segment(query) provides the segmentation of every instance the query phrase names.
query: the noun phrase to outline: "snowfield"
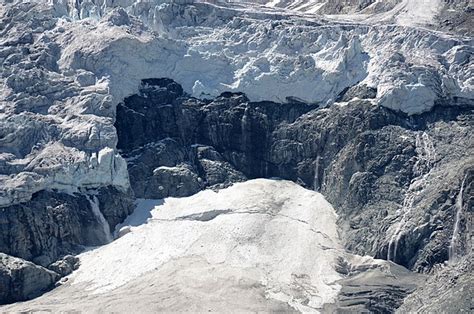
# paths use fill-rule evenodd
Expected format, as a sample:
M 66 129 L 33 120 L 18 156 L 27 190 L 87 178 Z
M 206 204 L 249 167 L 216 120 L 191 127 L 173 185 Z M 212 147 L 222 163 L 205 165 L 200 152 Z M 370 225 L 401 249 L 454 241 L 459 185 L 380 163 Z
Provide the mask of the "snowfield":
M 334 282 L 342 278 L 334 269 L 335 260 L 342 250 L 336 228 L 336 215 L 331 205 L 318 193 L 306 190 L 292 182 L 260 179 L 237 184 L 219 192 L 207 190 L 187 198 L 167 198 L 162 205 L 156 206 L 151 212 L 151 218 L 143 225 L 131 227 L 131 231 L 108 245 L 80 254 L 81 266 L 71 277 L 73 285 L 87 283 L 87 291 L 94 293 L 106 293 L 135 279 L 148 276 L 147 272 L 159 272 L 167 264 L 177 265 L 185 262 L 185 267 L 176 269 L 196 270 L 195 284 L 200 281 L 198 270 L 203 264 L 217 268 L 212 275 L 218 278 L 237 276 L 260 284 L 265 287 L 266 297 L 288 303 L 296 309 L 307 311 L 334 300 L 340 287 Z
M 15 311 L 28 309 L 41 310 L 125 311 L 129 310 L 150 312 L 155 310 L 178 311 L 245 311 L 268 310 L 313 312 L 334 301 L 340 288 L 338 282 L 342 277 L 335 269 L 337 257 L 344 255 L 336 227 L 336 215 L 333 208 L 319 193 L 307 190 L 292 182 L 280 180 L 257 179 L 238 184 L 218 192 L 207 190 L 186 198 L 167 198 L 162 201 L 142 200 L 135 211 L 122 226 L 128 225 L 130 231 L 107 245 L 89 250 L 79 256 L 81 265 L 62 286 L 35 300 L 6 307 Z M 375 264 L 364 258 L 359 258 L 358 262 Z M 138 305 L 134 300 L 144 301 Z

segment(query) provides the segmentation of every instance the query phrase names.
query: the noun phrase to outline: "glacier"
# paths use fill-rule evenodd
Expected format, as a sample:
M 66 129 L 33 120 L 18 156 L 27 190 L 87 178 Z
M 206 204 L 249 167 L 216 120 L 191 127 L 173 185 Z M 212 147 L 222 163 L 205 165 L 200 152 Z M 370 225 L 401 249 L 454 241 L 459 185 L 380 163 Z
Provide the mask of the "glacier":
M 196 97 L 216 96 L 225 91 L 245 92 L 252 101 L 269 100 L 284 103 L 290 96 L 308 103 L 332 103 L 345 88 L 358 84 L 380 87 L 376 100 L 382 105 L 411 114 L 420 113 L 431 109 L 436 99 L 459 97 L 472 98 L 473 88 L 471 77 L 472 66 L 459 68 L 459 62 L 443 61 L 469 48 L 470 40 L 465 42 L 460 38 L 441 36 L 423 29 L 388 26 L 339 23 L 321 25 L 322 21 L 317 15 L 312 18 L 293 16 L 291 20 L 281 12 L 258 12 L 252 6 L 235 9 L 231 7 L 197 2 L 190 6 L 179 6 L 172 3 L 151 2 L 145 7 L 133 4 L 123 10 L 108 8 L 106 4 L 90 10 L 104 16 L 102 21 L 82 8 L 83 15 L 88 17 L 88 25 L 78 24 L 61 44 L 69 52 L 60 59 L 60 67 L 86 70 L 108 76 L 111 93 L 118 101 L 136 92 L 139 79 L 150 77 L 169 77 L 183 85 L 185 91 Z M 143 22 L 152 32 L 142 32 L 138 23 Z M 141 21 L 134 21 L 127 14 L 140 17 Z M 124 76 L 128 78 L 127 82 L 119 78 Z M 396 106 L 400 103 L 404 104 L 403 109 Z M 115 27 L 107 27 L 115 22 Z M 467 60 L 461 57 L 461 63 Z

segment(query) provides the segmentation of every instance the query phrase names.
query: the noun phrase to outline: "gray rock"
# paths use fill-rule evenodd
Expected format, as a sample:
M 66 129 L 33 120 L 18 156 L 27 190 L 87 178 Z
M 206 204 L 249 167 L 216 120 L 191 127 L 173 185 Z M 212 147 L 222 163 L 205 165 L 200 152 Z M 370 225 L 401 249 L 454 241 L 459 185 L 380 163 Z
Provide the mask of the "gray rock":
M 97 196 L 98 204 L 99 208 L 105 219 L 108 222 L 110 230 L 114 230 L 115 226 L 122 222 L 126 217 L 132 213 L 135 208 L 135 203 L 134 205 L 135 198 L 131 190 L 124 192 L 120 190 L 113 186 L 106 186 L 108 187 L 103 187 L 97 190 Z
M 25 260 L 0 253 L 0 288 L 0 304 L 5 304 L 14 302 L 27 300 L 36 297 L 54 287 L 55 282 L 61 277 L 56 273 L 33 263 Z
M 107 242 L 107 235 L 104 235 L 104 227 L 97 217 L 92 208 L 91 199 L 82 194 L 73 194 L 57 193 L 50 191 L 41 191 L 34 195 L 30 202 L 9 206 L 0 209 L 0 251 L 10 255 L 17 256 L 27 260 L 33 260 L 45 267 L 52 263 L 62 256 L 80 251 L 85 246 L 101 245 Z M 99 203 L 106 204 L 103 214 L 113 228 L 118 222 L 123 220 L 133 209 L 131 197 L 111 188 L 100 190 L 98 197 Z
M 133 196 L 120 191 L 113 187 L 105 187 L 97 191 L 83 191 L 96 194 L 97 204 L 92 204 L 93 196 L 86 194 L 68 194 L 51 191 L 41 191 L 35 194 L 31 200 L 25 203 L 0 208 L 0 252 L 21 258 L 21 264 L 16 259 L 8 260 L 8 265 L 2 267 L 10 269 L 14 265 L 22 266 L 14 271 L 1 271 L 1 277 L 8 289 L 5 295 L 0 297 L 0 302 L 6 303 L 29 299 L 37 296 L 53 286 L 55 281 L 61 277 L 69 274 L 78 267 L 78 259 L 68 254 L 75 254 L 83 250 L 84 246 L 94 246 L 107 243 L 111 239 L 111 234 L 107 234 L 133 210 Z M 98 218 L 93 206 L 98 206 L 104 217 L 104 221 Z M 42 267 L 48 267 L 50 271 Z M 104 222 L 109 225 L 104 226 Z
M 246 180 L 246 176 L 242 173 L 234 168 L 230 163 L 226 162 L 224 158 L 212 147 L 208 146 L 196 146 L 196 152 L 198 172 L 201 176 L 208 187 L 213 188 L 224 188 L 235 182 L 241 182 Z
M 79 260 L 77 257 L 70 255 L 66 255 L 61 259 L 49 265 L 47 268 L 53 271 L 62 276 L 66 276 L 70 274 L 79 267 Z
M 136 197 L 143 198 L 150 198 L 158 186 L 150 186 L 150 181 L 153 177 L 153 171 L 157 168 L 161 166 L 173 167 L 188 160 L 186 149 L 185 149 L 175 140 L 168 138 L 158 141 L 154 141 L 142 147 L 134 149 L 130 151 L 123 149 L 122 152 L 127 161 L 128 170 L 131 184 Z
M 200 178 L 194 173 L 189 165 L 183 164 L 179 164 L 178 166 L 172 167 L 161 166 L 153 170 L 153 174 L 146 191 L 147 195 L 151 195 L 151 198 L 160 199 L 170 195 L 178 197 L 190 196 L 200 191 L 203 187 Z
M 130 23 L 130 18 L 127 13 L 123 8 L 117 8 L 110 12 L 107 17 L 107 21 L 116 26 L 129 25 Z
M 366 85 L 358 85 L 360 84 L 353 86 L 343 91 L 336 100 L 336 101 L 341 102 L 347 102 L 357 97 L 357 98 L 364 99 L 372 99 L 376 98 L 377 93 L 377 89 Z
M 391 313 L 403 303 L 405 297 L 411 293 L 426 280 L 426 276 L 411 272 L 401 266 L 392 264 L 375 267 L 370 269 L 352 269 L 346 273 L 347 277 L 338 282 L 342 287 L 335 304 L 327 304 L 325 307 L 325 312 L 343 313 Z
M 454 313 L 472 313 L 474 310 L 473 298 L 474 292 L 474 288 L 473 284 L 474 280 L 473 254 L 471 253 L 457 263 L 440 266 L 431 277 L 412 294 L 408 296 L 402 306 L 398 309 L 397 313 L 443 313 L 447 312 Z
M 299 116 L 317 107 L 317 105 L 295 104 L 286 104 L 279 106 L 271 102 L 250 103 L 243 93 L 224 93 L 213 102 L 201 101 L 184 95 L 181 87 L 170 79 L 148 79 L 143 81 L 139 94 L 128 97 L 117 108 L 116 126 L 119 139 L 118 146 L 128 163 L 131 184 L 136 196 L 145 198 L 185 195 L 172 186 L 181 186 L 188 190 L 186 178 L 190 179 L 193 192 L 205 187 L 216 188 L 228 186 L 233 182 L 238 182 L 252 177 L 265 176 L 266 163 L 263 159 L 268 143 L 268 133 L 279 123 L 283 121 L 292 122 Z M 169 169 L 160 167 L 175 167 L 186 163 L 186 171 L 177 170 L 172 173 Z

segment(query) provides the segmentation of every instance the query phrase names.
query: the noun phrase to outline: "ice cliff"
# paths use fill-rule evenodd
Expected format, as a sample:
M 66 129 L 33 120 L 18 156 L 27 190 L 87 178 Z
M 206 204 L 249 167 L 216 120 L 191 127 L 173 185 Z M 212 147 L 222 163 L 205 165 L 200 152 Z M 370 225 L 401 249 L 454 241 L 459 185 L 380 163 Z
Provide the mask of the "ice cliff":
M 269 100 L 280 102 L 295 100 L 327 106 L 337 100 L 339 93 L 357 84 L 378 88 L 374 103 L 412 115 L 429 111 L 437 101 L 462 99 L 472 104 L 473 86 L 472 40 L 438 34 L 424 29 L 390 25 L 362 25 L 345 22 L 323 23 L 323 17 L 294 16 L 290 20 L 288 11 L 260 11 L 249 5 L 235 7 L 231 4 L 198 2 L 186 5 L 178 2 L 90 1 L 54 1 L 47 3 L 3 4 L 2 9 L 2 110 L 2 189 L 0 202 L 3 206 L 28 199 L 32 193 L 47 188 L 70 188 L 99 186 L 107 184 L 127 187 L 125 165 L 118 155 L 105 149 L 115 149 L 116 135 L 112 126 L 116 104 L 126 96 L 136 93 L 141 79 L 149 77 L 169 77 L 181 83 L 185 91 L 196 97 L 214 97 L 225 91 L 243 91 L 252 101 Z M 69 164 L 68 170 L 57 168 L 54 164 Z M 100 175 L 88 171 L 98 167 L 102 170 Z
M 412 115 L 428 111 L 439 101 L 450 99 L 453 105 L 473 102 L 472 43 L 470 39 L 439 34 L 424 29 L 385 24 L 377 25 L 342 22 L 325 22 L 321 16 L 291 15 L 293 11 L 256 10 L 254 6 L 199 2 L 186 4 L 159 1 L 139 2 L 81 1 L 56 1 L 48 2 L 2 5 L 2 109 L 1 200 L 2 206 L 28 200 L 32 193 L 46 188 L 75 189 L 79 187 L 95 187 L 109 184 L 127 188 L 125 165 L 118 155 L 107 149 L 115 149 L 116 135 L 112 126 L 115 107 L 124 97 L 136 93 L 141 79 L 151 77 L 169 77 L 182 84 L 185 91 L 196 97 L 214 97 L 225 91 L 242 91 L 253 101 L 268 100 L 283 102 L 295 100 L 327 106 L 333 103 L 344 90 L 356 85 L 365 85 L 378 89 L 373 105 L 380 105 Z M 55 164 L 69 164 L 68 169 L 58 168 Z

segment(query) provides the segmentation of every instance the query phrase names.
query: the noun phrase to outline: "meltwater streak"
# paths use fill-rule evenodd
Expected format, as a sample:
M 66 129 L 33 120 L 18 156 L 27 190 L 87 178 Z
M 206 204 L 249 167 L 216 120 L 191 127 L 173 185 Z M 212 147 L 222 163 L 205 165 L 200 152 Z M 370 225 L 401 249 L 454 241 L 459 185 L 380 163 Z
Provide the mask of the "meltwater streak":
M 463 204 L 463 199 L 464 187 L 467 176 L 467 173 L 463 179 L 459 192 L 456 199 L 456 210 L 457 208 L 455 219 L 453 234 L 450 242 L 449 249 L 449 262 L 455 262 L 459 257 L 460 235 L 460 225 L 463 213 L 462 214 Z
M 98 201 L 97 197 L 95 195 L 91 196 L 87 196 L 88 199 L 91 205 L 92 210 L 102 228 L 104 236 L 104 240 L 108 243 L 112 242 L 113 240 L 112 233 L 111 235 L 110 227 L 108 223 L 99 208 Z

